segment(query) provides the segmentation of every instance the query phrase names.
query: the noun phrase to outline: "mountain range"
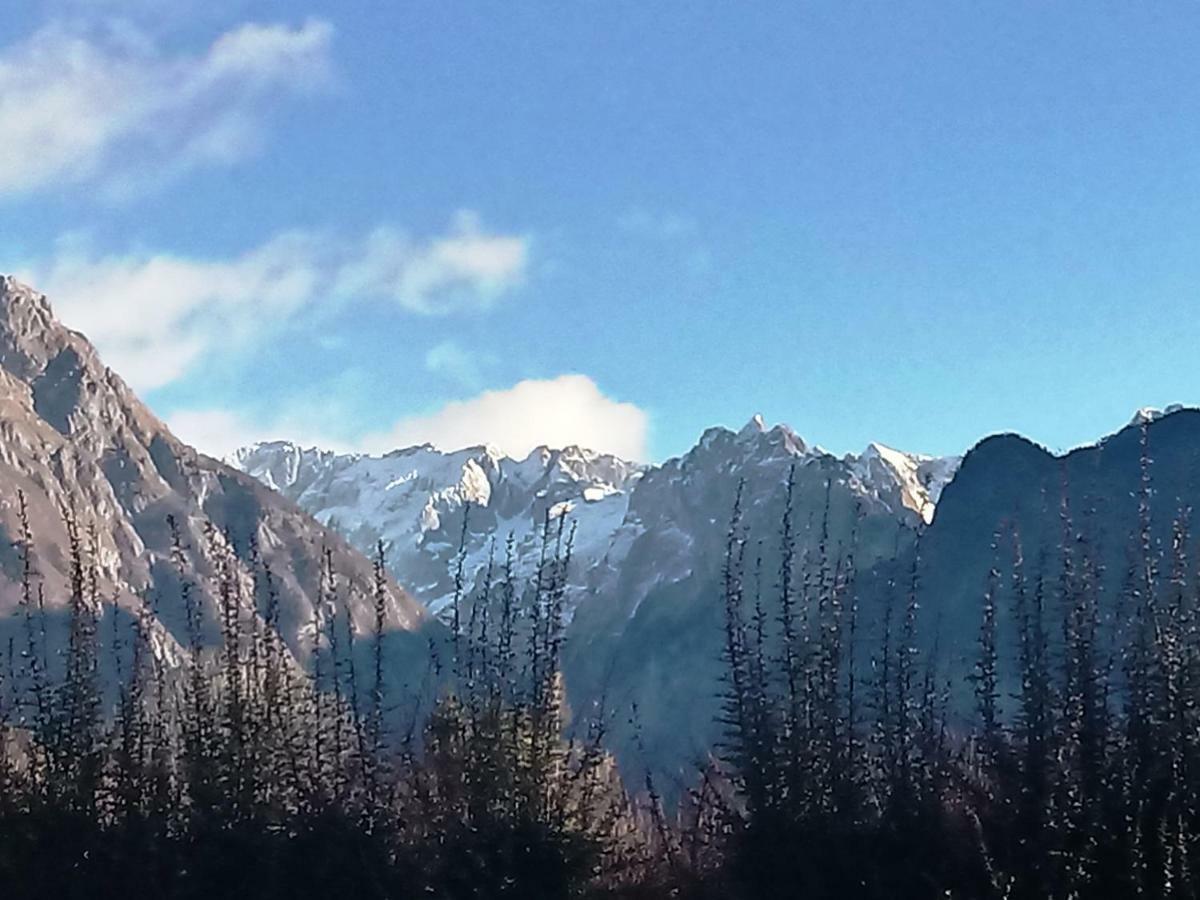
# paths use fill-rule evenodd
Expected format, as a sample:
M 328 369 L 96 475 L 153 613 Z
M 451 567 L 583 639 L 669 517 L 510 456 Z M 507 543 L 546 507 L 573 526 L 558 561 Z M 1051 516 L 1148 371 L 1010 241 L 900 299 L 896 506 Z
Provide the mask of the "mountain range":
M 428 444 L 379 456 L 341 455 L 277 441 L 238 450 L 229 462 L 289 497 L 366 552 L 382 540 L 394 574 L 436 615 L 449 607 L 460 548 L 468 575 L 478 575 L 511 534 L 519 566 L 534 571 L 545 517 L 567 516 L 576 529 L 564 670 L 572 704 L 590 717 L 602 706 L 612 712 L 610 739 L 626 771 L 644 767 L 685 780 L 692 764 L 719 741 L 718 701 L 722 688 L 722 569 L 731 513 L 740 485 L 744 531 L 767 593 L 778 584 L 785 485 L 792 480 L 793 537 L 798 558 L 815 559 L 823 544 L 831 559 L 853 559 L 857 666 L 868 676 L 889 608 L 914 593 L 921 644 L 934 658 L 952 705 L 967 711 L 981 600 L 991 569 L 1011 563 L 1018 535 L 1029 576 L 1053 579 L 1067 528 L 1073 540 L 1086 540 L 1104 577 L 1099 587 L 1114 598 L 1100 627 L 1116 628 L 1116 599 L 1136 530 L 1143 473 L 1141 442 L 1153 460 L 1153 532 L 1158 552 L 1165 552 L 1177 510 L 1200 498 L 1200 413 L 1178 407 L 1140 410 L 1118 434 L 1059 456 L 1016 434 L 987 437 L 961 457 L 926 457 L 872 444 L 861 454 L 838 457 L 806 442 L 787 426 L 768 427 L 757 415 L 738 431 L 710 428 L 686 454 L 657 465 L 643 465 L 576 447 L 538 450 L 514 460 L 487 446 L 442 453 Z M 1012 600 L 1007 583 L 997 591 L 1001 608 Z M 1075 515 L 1064 525 L 1063 505 Z
M 908 527 L 931 521 L 938 498 L 960 462 L 959 457 L 931 457 L 901 452 L 873 442 L 863 453 L 837 458 L 809 444 L 784 425 L 769 429 L 757 415 L 738 432 L 711 428 L 684 458 L 653 467 L 571 445 L 560 450 L 539 446 L 522 459 L 514 459 L 487 445 L 444 453 L 427 444 L 381 455 L 340 454 L 281 441 L 255 444 L 236 451 L 226 461 L 287 497 L 343 535 L 363 553 L 372 554 L 380 541 L 385 545 L 391 570 L 429 610 L 443 612 L 453 597 L 456 558 L 463 550 L 469 572 L 483 570 L 495 543 L 512 537 L 518 561 L 528 569 L 537 558 L 544 519 L 566 516 L 574 529 L 575 600 L 583 588 L 604 592 L 614 574 L 625 569 L 631 553 L 645 554 L 649 544 L 658 579 L 678 579 L 696 567 L 685 548 L 696 543 L 692 532 L 728 518 L 729 509 L 712 509 L 684 531 L 680 521 L 662 521 L 663 507 L 702 501 L 712 482 L 754 469 L 779 473 L 792 466 L 818 465 L 872 511 L 886 511 Z
M 480 577 L 511 540 L 517 572 L 527 576 L 537 569 L 544 523 L 562 515 L 574 530 L 564 671 L 572 706 L 590 718 L 604 705 L 613 719 L 609 727 L 617 751 L 628 765 L 680 772 L 712 745 L 720 669 L 719 568 L 736 488 L 742 482 L 749 531 L 771 535 L 782 516 L 782 486 L 792 477 L 800 551 L 816 551 L 819 513 L 840 554 L 853 543 L 862 568 L 893 558 L 933 518 L 938 500 L 961 460 L 922 456 L 871 443 L 862 454 L 838 457 L 810 444 L 785 425 L 770 427 L 757 415 L 739 430 L 709 428 L 688 453 L 659 465 L 644 465 L 578 447 L 536 449 L 522 459 L 513 459 L 486 445 L 445 453 L 427 444 L 377 456 L 333 453 L 283 442 L 256 444 L 233 453 L 227 462 L 293 501 L 368 554 L 382 541 L 392 573 L 434 614 L 448 615 L 461 553 L 469 581 Z M 629 723 L 627 712 L 637 705 L 647 724 Z
M 993 569 L 1010 567 L 1019 547 L 1028 576 L 1052 586 L 1065 552 L 1086 554 L 1102 600 L 1101 631 L 1121 628 L 1121 602 L 1136 551 L 1149 547 L 1165 574 L 1170 556 L 1200 559 L 1189 516 L 1200 500 L 1200 412 L 1191 409 L 1141 410 L 1127 427 L 1095 444 L 1059 456 L 1016 434 L 988 436 L 960 458 L 924 457 L 873 444 L 860 454 L 838 457 L 757 416 L 740 429 L 711 428 L 682 456 L 651 466 L 576 447 L 538 449 L 518 460 L 485 445 L 446 453 L 424 444 L 379 456 L 345 455 L 278 442 L 247 447 L 221 462 L 182 443 L 101 360 L 86 338 L 57 322 L 45 297 L 9 278 L 0 278 L 0 639 L 20 639 L 25 517 L 34 537 L 27 557 L 45 590 L 51 632 L 60 626 L 71 573 L 72 530 L 92 542 L 98 570 L 94 596 L 105 617 L 149 617 L 160 654 L 176 659 L 187 640 L 181 585 L 194 584 L 213 641 L 224 558 L 249 586 L 265 564 L 275 575 L 281 603 L 278 629 L 299 660 L 304 660 L 312 622 L 330 613 L 319 582 L 327 551 L 358 638 L 370 636 L 371 552 L 382 541 L 393 576 L 386 584 L 389 663 L 408 682 L 431 669 L 428 648 L 444 637 L 460 551 L 469 583 L 511 542 L 518 572 L 533 572 L 539 558 L 541 525 L 561 517 L 575 527 L 563 672 L 570 703 L 580 718 L 603 711 L 610 721 L 607 738 L 628 778 L 648 768 L 686 785 L 692 765 L 719 741 L 724 565 L 732 511 L 740 506 L 747 584 L 769 595 L 781 581 L 782 530 L 791 536 L 797 569 L 830 560 L 851 592 L 857 623 L 847 646 L 858 669 L 869 674 L 883 624 L 901 601 L 918 611 L 919 638 L 956 704 L 966 699 L 983 594 Z

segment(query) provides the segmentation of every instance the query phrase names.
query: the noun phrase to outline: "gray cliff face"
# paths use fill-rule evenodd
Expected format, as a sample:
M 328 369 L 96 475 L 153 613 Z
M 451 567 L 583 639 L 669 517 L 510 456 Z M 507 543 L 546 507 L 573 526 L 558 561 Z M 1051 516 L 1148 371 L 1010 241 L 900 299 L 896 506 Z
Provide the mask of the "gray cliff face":
M 8 277 L 0 280 L 0 535 L 0 616 L 11 627 L 20 597 L 20 556 L 11 548 L 21 532 L 18 496 L 24 495 L 34 537 L 34 559 L 51 614 L 66 602 L 69 555 L 64 513 L 75 516 L 84 535 L 94 530 L 100 583 L 98 593 L 104 602 L 130 614 L 153 602 L 164 647 L 177 646 L 185 640 L 179 577 L 171 563 L 171 518 L 177 523 L 185 550 L 186 577 L 196 584 L 210 622 L 215 621 L 216 572 L 210 551 L 212 539 L 231 542 L 239 576 L 250 582 L 253 547 L 271 569 L 279 590 L 281 635 L 298 653 L 304 628 L 313 620 L 323 548 L 328 547 L 345 591 L 369 592 L 372 572 L 370 562 L 301 509 L 248 476 L 183 444 L 142 404 L 116 373 L 106 367 L 85 337 L 58 324 L 45 297 Z M 389 585 L 389 628 L 416 630 L 427 620 L 423 608 L 394 583 Z M 370 630 L 371 616 L 365 603 L 352 610 L 359 631 Z

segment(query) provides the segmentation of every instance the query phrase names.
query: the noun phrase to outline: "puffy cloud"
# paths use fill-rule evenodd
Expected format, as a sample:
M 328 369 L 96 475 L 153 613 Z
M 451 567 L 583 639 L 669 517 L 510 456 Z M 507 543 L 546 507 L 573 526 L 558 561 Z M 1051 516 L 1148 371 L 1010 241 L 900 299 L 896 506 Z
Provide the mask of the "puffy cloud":
M 546 380 L 524 380 L 507 389 L 486 391 L 470 399 L 451 402 L 430 414 L 403 418 L 385 431 L 363 437 L 360 447 L 373 453 L 426 442 L 447 450 L 491 442 L 509 455 L 522 457 L 539 444 L 557 448 L 573 444 L 637 460 L 647 457 L 647 414 L 634 404 L 617 401 L 605 395 L 591 378 L 581 374 L 569 374 Z
M 576 445 L 641 461 L 647 457 L 647 413 L 632 403 L 618 401 L 604 394 L 592 379 L 582 374 L 570 374 L 551 379 L 522 381 L 507 389 L 485 391 L 469 399 L 452 402 L 429 414 L 403 417 L 389 428 L 348 442 L 307 428 L 298 421 L 257 422 L 224 410 L 181 410 L 167 417 L 167 422 L 179 437 L 211 455 L 226 456 L 238 447 L 264 440 L 285 439 L 307 446 L 378 453 L 428 442 L 446 451 L 490 442 L 511 456 L 522 457 L 540 444 L 555 448 Z
M 0 195 L 74 183 L 101 181 L 109 190 L 128 191 L 200 166 L 229 164 L 255 151 L 262 142 L 266 117 L 284 97 L 308 94 L 331 82 L 330 46 L 334 29 L 326 22 L 312 19 L 299 26 L 244 24 L 221 35 L 201 54 L 168 54 L 134 26 L 73 27 L 60 23 L 49 24 L 26 39 L 0 50 L 0 122 L 4 122 L 4 139 L 0 144 Z
M 282 435 L 276 435 L 268 428 L 259 427 L 240 416 L 227 410 L 211 409 L 179 410 L 166 417 L 166 423 L 176 436 L 202 452 L 218 458 L 224 458 L 240 447 L 264 441 L 282 439 Z
M 487 233 L 473 214 L 459 214 L 448 233 L 420 241 L 393 228 L 379 229 L 362 240 L 342 240 L 310 232 L 286 232 L 233 259 L 206 260 L 161 253 L 96 254 L 80 238 L 63 239 L 53 256 L 17 267 L 19 277 L 47 295 L 60 318 L 69 326 L 88 335 L 107 362 L 138 390 L 151 390 L 180 379 L 210 353 L 250 347 L 272 338 L 280 329 L 317 310 L 318 305 L 390 301 L 409 311 L 429 315 L 491 306 L 503 292 L 522 282 L 527 256 L 527 237 Z M 445 349 L 429 363 L 464 374 L 463 361 Z M 384 232 L 394 237 L 386 248 L 380 246 L 379 235 Z M 388 278 L 367 277 L 386 269 Z
M 182 378 L 203 356 L 216 349 L 266 339 L 273 328 L 295 315 L 312 301 L 320 273 L 306 254 L 311 239 L 301 234 L 285 234 L 232 261 L 202 261 L 165 254 L 137 254 L 95 257 L 81 244 L 65 241 L 54 258 L 28 266 L 18 273 L 19 277 L 47 295 L 61 320 L 93 341 L 106 361 L 137 390 L 150 390 Z

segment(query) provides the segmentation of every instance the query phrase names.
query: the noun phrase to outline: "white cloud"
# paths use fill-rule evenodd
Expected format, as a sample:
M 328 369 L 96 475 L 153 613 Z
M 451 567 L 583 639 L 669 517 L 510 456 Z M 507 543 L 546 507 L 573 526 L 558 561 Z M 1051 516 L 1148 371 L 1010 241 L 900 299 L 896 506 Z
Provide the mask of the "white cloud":
M 402 306 L 419 313 L 440 313 L 463 307 L 487 307 L 522 280 L 528 259 L 529 239 L 524 236 L 505 236 L 485 233 L 477 213 L 461 210 L 456 216 L 450 233 L 418 247 L 403 233 L 389 227 L 379 228 L 371 234 L 360 257 L 342 269 L 337 284 L 338 293 L 389 296 Z
M 57 315 L 68 326 L 84 333 L 98 347 L 104 360 L 137 390 L 153 389 L 180 379 L 205 355 L 219 348 L 226 350 L 268 338 L 273 328 L 289 320 L 312 301 L 321 271 L 307 258 L 311 239 L 301 234 L 285 234 L 232 261 L 201 261 L 164 254 L 137 254 L 97 257 L 75 241 L 63 242 L 55 258 L 24 267 L 18 277 L 48 295 Z
M 226 410 L 210 409 L 179 410 L 166 418 L 166 424 L 177 437 L 202 452 L 218 458 L 224 458 L 240 447 L 263 441 L 282 439 L 282 435 L 274 435 L 269 428 L 257 427 L 236 414 Z
M 5 137 L 0 143 L 0 195 L 54 186 L 98 182 L 111 191 L 127 191 L 202 166 L 228 164 L 254 152 L 262 143 L 265 119 L 283 97 L 310 93 L 330 84 L 332 26 L 315 18 L 300 26 L 244 24 L 219 36 L 203 54 L 166 54 L 149 35 L 133 26 L 73 27 L 60 22 L 48 25 L 24 40 L 0 49 L 0 117 Z
M 528 238 L 485 232 L 474 215 L 460 213 L 449 233 L 421 241 L 392 228 L 379 229 L 364 239 L 347 241 L 311 232 L 284 232 L 234 259 L 206 260 L 161 253 L 134 252 L 120 255 L 98 255 L 80 238 L 63 239 L 51 257 L 18 266 L 19 277 L 47 295 L 60 318 L 69 326 L 86 334 L 98 347 L 105 361 L 138 390 L 156 389 L 181 378 L 210 353 L 242 350 L 271 339 L 279 330 L 308 315 L 357 302 L 393 302 L 414 313 L 433 314 L 488 307 L 523 278 Z M 447 247 L 468 247 L 475 264 L 459 266 L 443 278 L 429 275 L 446 266 Z M 365 276 L 386 268 L 392 281 L 409 285 L 401 297 L 387 280 Z M 384 249 L 377 238 L 384 230 L 395 239 Z
M 403 418 L 385 431 L 364 437 L 358 444 L 372 453 L 427 442 L 448 450 L 485 443 L 494 444 L 511 456 L 523 456 L 538 445 L 560 447 L 575 444 L 633 459 L 646 458 L 647 414 L 635 404 L 620 402 L 606 396 L 588 376 L 570 374 L 547 380 L 524 380 L 505 390 L 488 390 L 468 400 L 451 402 L 431 414 Z
M 466 400 L 452 402 L 429 414 L 402 418 L 387 429 L 349 442 L 313 431 L 297 421 L 255 422 L 224 410 L 181 410 L 167 417 L 167 423 L 179 437 L 211 455 L 224 456 L 241 446 L 264 440 L 287 439 L 306 446 L 377 453 L 428 442 L 446 451 L 490 442 L 511 456 L 522 457 L 538 445 L 559 448 L 574 444 L 636 460 L 647 459 L 647 414 L 638 406 L 609 397 L 586 375 L 571 374 L 544 380 L 525 380 L 507 389 L 486 391 Z

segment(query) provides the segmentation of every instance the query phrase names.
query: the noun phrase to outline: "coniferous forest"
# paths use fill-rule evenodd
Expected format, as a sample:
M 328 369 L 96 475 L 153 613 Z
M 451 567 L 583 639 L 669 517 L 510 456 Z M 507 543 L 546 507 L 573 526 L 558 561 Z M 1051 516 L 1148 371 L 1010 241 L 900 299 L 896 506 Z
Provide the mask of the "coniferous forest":
M 834 546 L 820 521 L 816 552 L 797 553 L 791 478 L 779 487 L 786 511 L 775 535 L 747 533 L 740 490 L 729 522 L 723 571 L 723 736 L 678 802 L 665 798 L 652 772 L 618 771 L 604 743 L 613 716 L 640 717 L 637 708 L 571 713 L 560 671 L 573 534 L 564 518 L 544 521 L 541 564 L 532 578 L 516 577 L 510 547 L 498 547 L 483 581 L 468 588 L 461 564 L 445 642 L 431 643 L 428 679 L 419 690 L 389 683 L 384 647 L 385 550 L 376 558 L 375 633 L 354 634 L 343 584 L 328 553 L 306 653 L 299 659 L 278 637 L 276 575 L 261 561 L 248 582 L 230 563 L 231 542 L 215 531 L 205 537 L 221 574 L 218 620 L 209 624 L 180 566 L 186 645 L 164 643 L 150 613 L 122 619 L 97 594 L 95 531 L 79 511 L 63 511 L 70 546 L 69 615 L 61 642 L 53 634 L 28 522 L 14 545 L 23 569 L 19 634 L 0 649 L 0 880 L 6 897 L 107 897 L 138 890 L 154 897 L 713 898 L 963 898 L 1186 898 L 1200 891 L 1200 609 L 1186 510 L 1174 510 L 1170 546 L 1152 539 L 1153 495 L 1143 434 L 1142 486 L 1121 597 L 1102 596 L 1086 524 L 1062 495 L 1058 552 L 1027 554 L 1019 528 L 1003 522 L 994 535 L 992 568 L 981 578 L 972 674 L 961 684 L 946 677 L 939 649 L 921 634 L 919 566 L 896 580 L 877 621 L 867 622 L 856 590 L 853 546 Z

